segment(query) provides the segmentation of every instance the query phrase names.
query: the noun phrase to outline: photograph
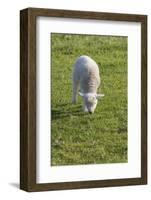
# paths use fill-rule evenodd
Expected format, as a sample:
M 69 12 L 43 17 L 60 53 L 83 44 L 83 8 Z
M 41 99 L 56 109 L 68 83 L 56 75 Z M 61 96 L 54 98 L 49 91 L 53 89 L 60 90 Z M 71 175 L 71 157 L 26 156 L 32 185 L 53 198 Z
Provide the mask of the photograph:
M 62 33 L 51 33 L 50 38 L 51 62 L 50 60 L 51 75 L 50 73 L 51 101 L 51 139 L 50 166 L 56 166 L 98 164 L 123 163 L 127 163 L 128 161 L 128 83 L 128 36 L 97 35 Z
M 27 8 L 20 11 L 20 130 L 20 189 L 30 192 L 56 190 L 94 188 L 139 185 L 147 185 L 147 15 L 137 14 L 107 12 L 103 12 L 69 10 L 42 8 Z

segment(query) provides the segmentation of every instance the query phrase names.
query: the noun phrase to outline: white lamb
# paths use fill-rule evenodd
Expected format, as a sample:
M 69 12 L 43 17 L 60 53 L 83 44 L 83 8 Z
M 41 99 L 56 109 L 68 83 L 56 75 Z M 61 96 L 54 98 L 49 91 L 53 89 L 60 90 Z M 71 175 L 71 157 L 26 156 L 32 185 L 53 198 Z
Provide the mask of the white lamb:
M 73 90 L 72 103 L 76 103 L 77 94 L 79 86 L 80 84 L 80 90 L 79 94 L 83 97 L 83 108 L 85 112 L 93 113 L 97 105 L 98 99 L 99 99 L 105 95 L 101 94 L 97 94 L 97 90 L 99 86 L 101 81 L 100 80 L 99 70 L 98 66 L 95 61 L 88 56 L 82 55 L 84 56 L 81 56 L 77 59 L 73 69 L 73 75 L 72 79 L 73 83 Z

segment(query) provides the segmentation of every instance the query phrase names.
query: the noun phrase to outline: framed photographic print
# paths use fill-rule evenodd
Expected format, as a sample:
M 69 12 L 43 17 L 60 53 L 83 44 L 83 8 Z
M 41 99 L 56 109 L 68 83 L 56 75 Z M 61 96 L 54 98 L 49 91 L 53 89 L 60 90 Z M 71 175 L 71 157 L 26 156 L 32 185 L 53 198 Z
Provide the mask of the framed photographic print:
M 20 188 L 26 191 L 37 191 L 71 189 L 116 186 L 147 184 L 147 15 L 142 15 L 63 10 L 43 9 L 37 8 L 28 8 L 20 11 L 20 128 Z

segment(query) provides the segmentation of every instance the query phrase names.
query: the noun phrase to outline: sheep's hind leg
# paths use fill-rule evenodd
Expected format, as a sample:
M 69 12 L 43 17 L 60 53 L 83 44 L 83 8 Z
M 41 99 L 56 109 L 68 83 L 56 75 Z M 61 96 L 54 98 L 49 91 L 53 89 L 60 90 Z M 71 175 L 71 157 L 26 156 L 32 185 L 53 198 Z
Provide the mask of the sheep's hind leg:
M 73 104 L 76 104 L 77 100 L 77 94 L 79 85 L 79 81 L 73 81 L 73 88 L 72 101 Z

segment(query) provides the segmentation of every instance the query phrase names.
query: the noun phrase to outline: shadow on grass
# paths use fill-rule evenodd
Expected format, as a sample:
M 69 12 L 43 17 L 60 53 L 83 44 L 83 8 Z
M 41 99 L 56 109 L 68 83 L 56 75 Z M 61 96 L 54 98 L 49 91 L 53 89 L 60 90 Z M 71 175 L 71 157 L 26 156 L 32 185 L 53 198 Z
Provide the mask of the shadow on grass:
M 56 108 L 52 108 L 51 112 L 52 120 L 56 120 L 61 118 L 65 118 L 73 116 L 73 117 L 76 116 L 83 116 L 85 115 L 84 111 L 83 113 L 80 105 L 70 105 L 66 103 L 67 104 L 59 104 L 54 107 Z

